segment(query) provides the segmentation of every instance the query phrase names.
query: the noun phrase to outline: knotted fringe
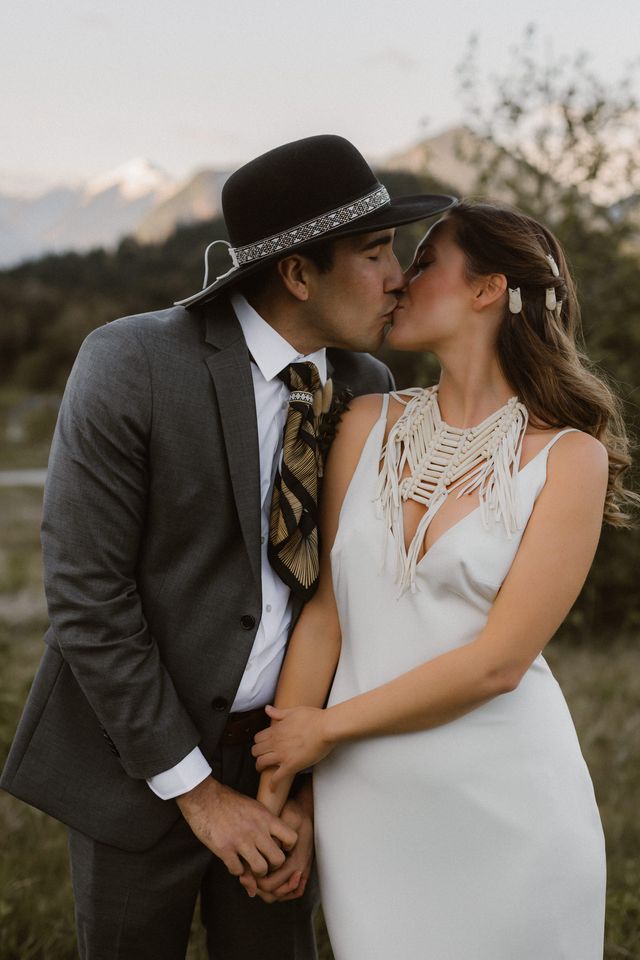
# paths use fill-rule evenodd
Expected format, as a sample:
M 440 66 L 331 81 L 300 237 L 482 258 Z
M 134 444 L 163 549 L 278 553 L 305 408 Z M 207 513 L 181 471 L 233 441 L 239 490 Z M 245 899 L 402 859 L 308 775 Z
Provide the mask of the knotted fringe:
M 517 490 L 517 479 L 524 435 L 528 420 L 527 410 L 515 397 L 476 427 L 463 429 L 450 426 L 441 419 L 437 398 L 437 386 L 424 390 L 416 388 L 403 393 L 411 399 L 392 394 L 407 406 L 390 431 L 381 455 L 382 461 L 375 498 L 377 516 L 385 521 L 395 543 L 396 575 L 400 595 L 409 587 L 416 591 L 416 569 L 426 532 L 433 518 L 452 491 L 457 490 L 457 498 L 478 490 L 480 513 L 483 524 L 488 529 L 490 512 L 494 513 L 495 520 L 503 522 L 508 538 L 521 527 Z M 411 498 L 426 507 L 410 546 L 405 551 L 403 504 Z M 409 475 L 402 477 L 406 466 Z

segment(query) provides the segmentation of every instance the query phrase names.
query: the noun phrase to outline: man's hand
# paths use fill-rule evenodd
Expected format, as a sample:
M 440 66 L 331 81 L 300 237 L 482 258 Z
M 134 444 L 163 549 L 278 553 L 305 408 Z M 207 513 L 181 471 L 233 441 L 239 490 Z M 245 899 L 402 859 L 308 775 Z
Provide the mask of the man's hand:
M 224 862 L 229 872 L 235 876 L 241 877 L 247 866 L 255 877 L 265 877 L 270 869 L 279 869 L 285 862 L 285 851 L 293 849 L 298 839 L 297 832 L 265 808 L 262 804 L 219 783 L 208 776 L 204 781 L 188 792 L 177 797 L 176 802 L 196 837 Z
M 303 785 L 295 799 L 289 799 L 282 810 L 281 817 L 298 835 L 298 841 L 288 855 L 283 865 L 266 876 L 258 878 L 247 870 L 239 879 L 250 896 L 257 895 L 267 903 L 280 902 L 300 898 L 304 894 L 311 870 L 314 854 L 313 821 L 313 801 L 310 777 L 307 782 Z

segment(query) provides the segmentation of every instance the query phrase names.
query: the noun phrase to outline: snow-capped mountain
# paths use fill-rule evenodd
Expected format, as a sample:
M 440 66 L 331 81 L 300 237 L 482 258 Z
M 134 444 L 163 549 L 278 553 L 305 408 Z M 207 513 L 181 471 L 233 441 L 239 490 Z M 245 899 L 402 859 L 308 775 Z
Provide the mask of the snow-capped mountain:
M 83 190 L 84 195 L 87 200 L 110 191 L 116 190 L 123 199 L 134 202 L 151 195 L 160 197 L 164 194 L 171 193 L 175 187 L 175 181 L 157 167 L 144 158 L 134 158 L 126 163 L 106 173 L 97 176 L 86 183 Z
M 69 250 L 84 251 L 97 246 L 113 246 L 124 236 L 132 234 L 149 211 L 165 201 L 179 186 L 173 179 L 144 159 L 137 158 L 80 186 L 53 188 L 36 197 L 22 199 L 0 194 L 0 265 L 6 266 L 47 253 Z
M 178 226 L 213 218 L 221 213 L 221 193 L 224 183 L 229 176 L 228 172 L 206 169 L 197 172 L 163 201 L 153 207 L 142 219 L 135 230 L 135 237 L 141 243 L 158 243 L 169 237 Z

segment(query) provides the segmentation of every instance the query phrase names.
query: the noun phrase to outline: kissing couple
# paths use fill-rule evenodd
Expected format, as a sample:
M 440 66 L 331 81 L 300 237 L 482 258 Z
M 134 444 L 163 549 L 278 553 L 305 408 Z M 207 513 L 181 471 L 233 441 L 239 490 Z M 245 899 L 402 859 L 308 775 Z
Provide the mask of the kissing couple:
M 574 603 L 592 562 L 603 521 L 621 525 L 628 494 L 621 481 L 630 460 L 617 400 L 577 350 L 578 306 L 569 266 L 558 240 L 546 227 L 513 208 L 432 195 L 391 198 L 359 152 L 345 139 L 324 134 L 280 146 L 236 170 L 223 189 L 230 269 L 172 307 L 120 319 L 92 331 L 82 346 L 67 385 L 51 450 L 41 529 L 49 619 L 44 653 L 2 776 L 3 788 L 67 824 L 81 960 L 176 960 L 184 958 L 197 897 L 211 960 L 310 960 L 316 956 L 312 920 L 319 890 L 336 960 L 601 960 L 605 883 L 604 841 L 593 789 L 565 700 L 541 653 Z M 385 337 L 393 350 L 432 352 L 441 366 L 437 384 L 396 388 L 388 368 L 372 356 Z M 403 270 L 392 248 L 396 227 L 421 220 L 430 221 L 412 263 Z

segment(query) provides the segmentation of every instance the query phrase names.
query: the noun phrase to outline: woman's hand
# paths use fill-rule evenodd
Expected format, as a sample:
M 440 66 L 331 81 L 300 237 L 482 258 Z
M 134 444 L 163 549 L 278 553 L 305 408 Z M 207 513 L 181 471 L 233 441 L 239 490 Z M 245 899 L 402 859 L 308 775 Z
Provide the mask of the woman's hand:
M 272 787 L 276 787 L 279 781 L 311 766 L 323 758 L 330 752 L 334 745 L 329 739 L 326 732 L 326 711 L 315 707 L 297 707 L 289 709 L 280 709 L 267 705 L 266 710 L 272 721 L 271 726 L 261 731 L 256 735 L 252 753 L 257 759 L 256 768 L 260 772 L 270 767 L 276 767 L 270 781 Z

